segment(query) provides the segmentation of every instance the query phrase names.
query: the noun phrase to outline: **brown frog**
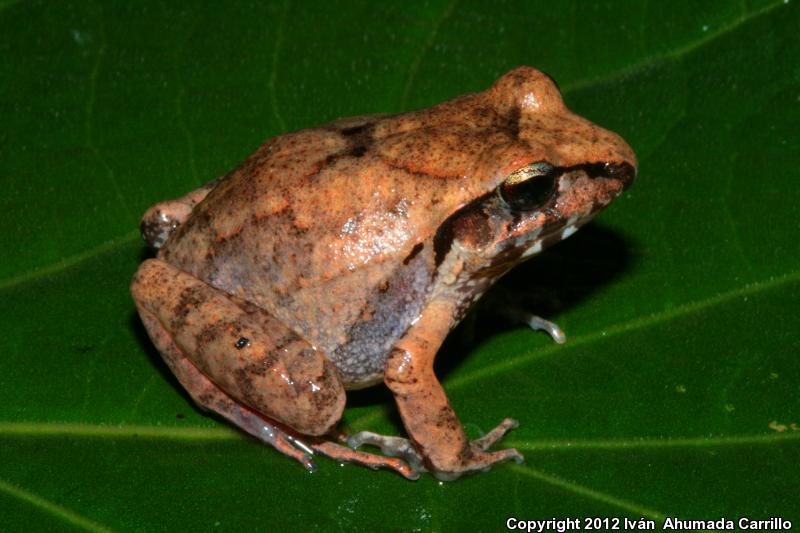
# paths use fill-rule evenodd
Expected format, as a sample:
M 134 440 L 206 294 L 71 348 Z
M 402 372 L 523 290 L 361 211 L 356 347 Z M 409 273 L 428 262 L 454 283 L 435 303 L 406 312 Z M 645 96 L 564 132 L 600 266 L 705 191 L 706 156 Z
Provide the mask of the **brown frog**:
M 443 480 L 523 457 L 514 449 L 489 450 L 516 422 L 509 418 L 481 438 L 469 442 L 432 369 L 435 356 L 444 338 L 488 287 L 513 266 L 575 232 L 631 184 L 636 172 L 636 157 L 622 138 L 568 111 L 553 80 L 536 69 L 520 66 L 501 77 L 491 88 L 418 111 L 390 116 L 354 117 L 270 139 L 233 172 L 182 198 L 154 205 L 142 218 L 143 237 L 158 250 L 157 258 L 145 261 L 134 276 L 131 290 L 143 322 L 169 367 L 196 402 L 310 468 L 315 451 L 338 460 L 392 469 L 413 480 L 425 469 Z M 361 432 L 347 439 L 334 430 L 345 405 L 345 390 L 370 386 L 383 381 L 392 391 L 410 439 Z M 535 317 L 530 322 L 559 336 L 556 326 Z M 364 443 L 380 447 L 385 455 L 370 454 L 356 449 Z

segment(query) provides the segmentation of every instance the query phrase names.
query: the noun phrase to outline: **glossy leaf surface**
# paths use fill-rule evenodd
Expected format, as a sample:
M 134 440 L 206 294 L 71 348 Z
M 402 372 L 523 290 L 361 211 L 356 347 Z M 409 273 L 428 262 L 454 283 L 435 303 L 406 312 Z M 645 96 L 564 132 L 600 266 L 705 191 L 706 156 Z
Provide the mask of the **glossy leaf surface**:
M 800 11 L 795 1 L 545 3 L 430 2 L 413 4 L 192 3 L 18 2 L 0 2 L 0 245 L 0 321 L 0 512 L 5 530 L 68 528 L 97 530 L 390 529 L 409 531 L 501 530 L 511 515 L 525 520 L 592 516 L 707 519 L 780 516 L 800 524 L 800 245 L 800 39 Z M 554 345 L 540 333 L 490 324 L 491 310 L 480 315 L 472 340 L 460 329 L 440 354 L 440 376 L 469 433 L 476 436 L 509 415 L 522 423 L 502 444 L 522 450 L 527 462 L 443 485 L 428 476 L 416 482 L 322 459 L 314 475 L 196 410 L 161 362 L 137 318 L 128 290 L 129 279 L 147 252 L 138 237 L 138 218 L 151 203 L 183 193 L 232 168 L 269 136 L 350 115 L 411 110 L 486 87 L 499 75 L 518 64 L 536 65 L 556 78 L 571 109 L 623 135 L 638 153 L 640 168 L 638 183 L 591 225 L 503 280 L 518 293 L 535 296 L 533 309 L 559 322 L 569 335 L 567 345 Z M 378 389 L 352 394 L 344 422 L 353 430 L 402 431 L 388 392 Z

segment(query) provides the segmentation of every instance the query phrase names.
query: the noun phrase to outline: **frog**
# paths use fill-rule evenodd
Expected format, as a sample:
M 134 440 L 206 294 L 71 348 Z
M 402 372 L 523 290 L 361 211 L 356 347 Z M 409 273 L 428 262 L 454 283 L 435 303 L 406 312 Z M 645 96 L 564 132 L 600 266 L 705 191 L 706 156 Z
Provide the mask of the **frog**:
M 534 68 L 523 65 L 504 74 L 486 90 L 461 96 L 428 108 L 399 114 L 356 116 L 270 138 L 234 170 L 183 197 L 154 204 L 142 217 L 141 234 L 157 254 L 141 263 L 131 282 L 132 297 L 146 330 L 170 370 L 199 407 L 222 418 L 313 471 L 317 454 L 375 469 L 386 468 L 412 480 L 427 471 L 440 480 L 452 480 L 510 461 L 524 461 L 516 448 L 493 448 L 518 423 L 509 417 L 477 439 L 469 439 L 435 373 L 433 363 L 443 341 L 485 291 L 513 267 L 573 234 L 631 185 L 638 171 L 635 153 L 621 137 L 568 110 L 552 77 Z M 391 391 L 407 437 L 363 431 L 350 435 L 338 429 L 349 391 L 382 384 Z M 531 326 L 548 329 L 555 338 L 563 332 L 552 323 L 529 314 Z

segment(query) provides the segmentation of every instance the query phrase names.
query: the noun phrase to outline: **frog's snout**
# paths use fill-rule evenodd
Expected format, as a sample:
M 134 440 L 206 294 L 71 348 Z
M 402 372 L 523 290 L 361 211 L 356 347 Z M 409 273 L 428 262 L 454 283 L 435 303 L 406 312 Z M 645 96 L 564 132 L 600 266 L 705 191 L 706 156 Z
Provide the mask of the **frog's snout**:
M 623 191 L 629 188 L 632 184 L 636 176 L 636 169 L 630 162 L 621 162 L 619 163 L 606 163 L 604 170 L 604 176 L 621 182 Z

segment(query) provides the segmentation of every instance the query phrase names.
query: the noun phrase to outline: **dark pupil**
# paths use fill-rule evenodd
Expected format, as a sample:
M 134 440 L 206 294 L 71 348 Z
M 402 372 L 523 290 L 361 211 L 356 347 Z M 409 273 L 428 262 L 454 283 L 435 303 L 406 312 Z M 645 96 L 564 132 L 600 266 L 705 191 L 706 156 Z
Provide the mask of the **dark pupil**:
M 539 207 L 549 200 L 555 190 L 556 176 L 556 172 L 548 172 L 550 173 L 532 177 L 526 180 L 512 184 L 505 183 L 501 186 L 500 191 L 501 196 L 511 209 L 522 211 L 527 211 L 535 209 Z

